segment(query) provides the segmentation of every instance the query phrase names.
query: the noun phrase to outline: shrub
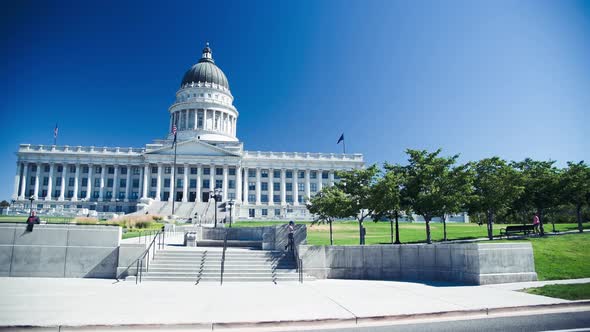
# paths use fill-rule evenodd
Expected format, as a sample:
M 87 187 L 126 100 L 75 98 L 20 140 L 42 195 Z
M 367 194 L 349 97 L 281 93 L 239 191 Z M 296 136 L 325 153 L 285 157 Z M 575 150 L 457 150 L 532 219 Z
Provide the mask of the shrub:
M 77 224 L 98 224 L 99 222 L 97 218 L 85 217 L 76 217 L 73 221 Z

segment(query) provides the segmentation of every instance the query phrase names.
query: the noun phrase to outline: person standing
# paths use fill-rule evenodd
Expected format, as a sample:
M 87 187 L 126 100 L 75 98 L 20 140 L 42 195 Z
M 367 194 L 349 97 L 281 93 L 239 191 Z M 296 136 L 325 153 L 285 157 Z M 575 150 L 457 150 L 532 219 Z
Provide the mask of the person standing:
M 290 252 L 294 250 L 294 221 L 290 221 L 287 227 L 288 233 L 288 243 L 285 247 L 285 249 L 286 251 L 288 247 Z
M 534 233 L 537 233 L 538 235 L 539 231 L 540 221 L 537 213 L 535 213 L 533 219 Z
M 34 224 L 40 224 L 40 220 L 38 216 L 36 216 L 36 212 L 35 211 L 31 211 L 31 213 L 26 222 L 27 224 L 26 232 L 32 232 L 33 230 Z

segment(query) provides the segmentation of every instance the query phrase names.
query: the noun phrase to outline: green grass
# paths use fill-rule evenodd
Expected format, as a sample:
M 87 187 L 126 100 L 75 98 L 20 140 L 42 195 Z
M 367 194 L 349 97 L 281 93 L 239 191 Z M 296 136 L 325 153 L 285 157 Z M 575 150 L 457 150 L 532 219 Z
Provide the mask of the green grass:
M 583 284 L 576 284 L 554 285 L 547 285 L 542 287 L 525 289 L 524 291 L 531 294 L 539 295 L 569 300 L 585 300 L 590 299 L 590 283 L 585 283 Z
M 28 217 L 29 216 L 0 216 L 0 223 L 25 223 Z M 74 218 L 68 217 L 53 217 L 41 216 L 40 219 L 48 222 L 53 224 L 66 223 L 72 222 Z

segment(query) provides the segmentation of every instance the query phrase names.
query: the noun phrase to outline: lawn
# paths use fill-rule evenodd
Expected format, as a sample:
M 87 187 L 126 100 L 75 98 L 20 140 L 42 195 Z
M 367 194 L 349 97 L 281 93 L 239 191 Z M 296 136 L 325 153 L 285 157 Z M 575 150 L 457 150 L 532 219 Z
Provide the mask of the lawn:
M 585 300 L 590 299 L 590 283 L 585 283 L 583 284 L 575 284 L 553 285 L 547 285 L 542 287 L 525 289 L 524 291 L 531 294 L 546 296 L 555 298 L 559 298 L 569 300 Z

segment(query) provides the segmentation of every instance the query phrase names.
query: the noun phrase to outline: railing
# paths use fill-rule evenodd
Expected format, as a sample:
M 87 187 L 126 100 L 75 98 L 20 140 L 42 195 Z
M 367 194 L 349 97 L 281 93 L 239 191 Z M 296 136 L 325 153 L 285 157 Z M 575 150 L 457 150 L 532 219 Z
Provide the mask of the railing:
M 146 258 L 146 272 L 149 272 L 150 251 L 152 252 L 152 260 L 155 256 L 156 252 L 156 244 L 158 247 L 158 249 L 163 249 L 165 242 L 165 232 L 163 226 L 162 229 L 155 234 L 154 237 L 146 249 L 138 258 L 128 265 L 126 269 L 119 274 L 116 278 L 117 281 L 119 281 L 120 277 L 126 273 L 127 273 L 131 266 L 136 265 L 136 283 L 141 283 L 142 279 L 143 270 L 144 264 L 144 258 Z
M 298 277 L 300 283 L 303 283 L 303 264 L 302 259 L 299 258 L 298 250 L 296 245 L 293 242 L 293 249 L 292 254 L 293 252 L 293 257 L 297 265 L 297 269 Z
M 220 281 L 220 285 L 224 284 L 223 283 L 224 268 L 226 251 L 227 247 L 227 243 L 228 233 L 227 229 L 225 230 L 224 243 L 222 255 L 221 266 Z

